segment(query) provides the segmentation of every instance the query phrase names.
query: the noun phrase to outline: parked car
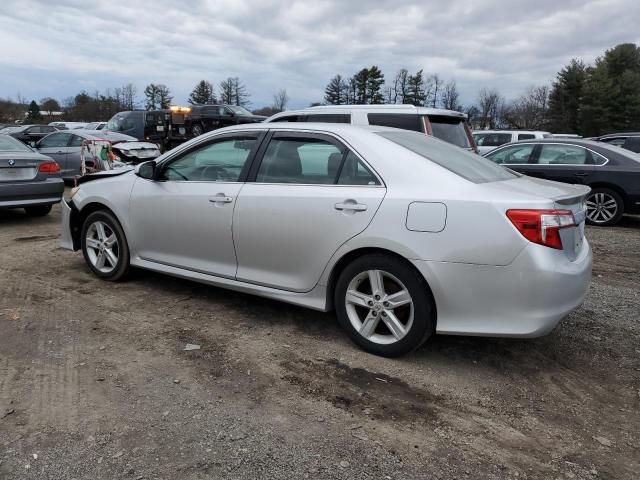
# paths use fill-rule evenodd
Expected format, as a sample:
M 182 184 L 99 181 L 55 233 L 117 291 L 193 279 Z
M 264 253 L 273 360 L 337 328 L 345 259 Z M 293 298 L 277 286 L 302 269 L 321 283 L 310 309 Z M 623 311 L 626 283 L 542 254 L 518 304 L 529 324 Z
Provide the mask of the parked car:
M 12 127 L 5 132 L 3 132 L 27 144 L 31 145 L 51 133 L 58 131 L 56 127 L 49 125 L 24 125 L 17 127 Z
M 133 170 L 86 176 L 63 206 L 61 246 L 82 251 L 89 268 L 102 280 L 122 280 L 131 265 L 326 311 L 335 308 L 340 323 L 356 343 L 369 352 L 387 356 L 401 355 L 419 346 L 433 333 L 534 337 L 550 332 L 560 319 L 580 305 L 587 290 L 591 271 L 591 250 L 584 236 L 584 200 L 590 189 L 527 177 L 422 133 L 379 127 L 358 127 L 343 124 L 263 123 L 224 128 L 198 137 L 153 161 L 142 163 Z
M 244 108 L 239 106 L 227 105 L 194 105 L 188 118 L 188 122 L 193 136 L 198 136 L 206 132 L 232 125 L 251 123 L 256 123 L 264 121 L 267 117 L 253 114 Z
M 640 153 L 640 132 L 628 132 L 626 133 L 622 133 L 610 134 L 594 138 L 594 140 L 607 143 L 613 145 L 621 147 L 636 153 Z
M 92 122 L 87 124 L 82 128 L 85 130 L 94 130 L 98 131 L 103 130 L 107 126 L 107 122 Z
M 467 116 L 461 112 L 408 105 L 334 105 L 311 107 L 303 110 L 282 112 L 269 117 L 265 122 L 311 122 L 334 123 L 350 123 L 356 125 L 373 125 L 397 128 L 425 133 L 468 150 L 476 151 L 476 147 L 470 130 L 467 124 Z
M 58 121 L 49 123 L 50 126 L 54 126 L 59 130 L 85 129 L 87 124 L 86 122 L 67 122 Z
M 27 214 L 31 216 L 43 216 L 49 213 L 53 205 L 61 201 L 64 188 L 64 184 L 60 174 L 60 166 L 47 156 L 37 153 L 20 141 L 8 135 L 0 135 L 0 209 L 24 208 Z
M 594 225 L 615 225 L 625 213 L 640 213 L 640 155 L 601 142 L 579 139 L 543 139 L 525 141 L 504 145 L 488 153 L 486 157 L 495 162 L 527 175 L 562 182 L 587 185 L 592 189 L 587 199 L 587 221 Z
M 156 144 L 148 142 L 139 142 L 133 137 L 115 132 L 107 131 L 67 130 L 51 134 L 36 143 L 35 147 L 39 152 L 52 158 L 60 165 L 62 177 L 66 180 L 70 180 L 81 174 L 82 170 L 81 155 L 82 146 L 85 141 L 105 140 L 118 147 L 122 162 L 136 163 L 158 157 L 160 152 Z
M 477 130 L 473 132 L 473 136 L 478 148 L 478 152 L 483 155 L 504 144 L 524 140 L 548 138 L 552 138 L 552 134 L 548 132 L 538 131 L 512 130 Z

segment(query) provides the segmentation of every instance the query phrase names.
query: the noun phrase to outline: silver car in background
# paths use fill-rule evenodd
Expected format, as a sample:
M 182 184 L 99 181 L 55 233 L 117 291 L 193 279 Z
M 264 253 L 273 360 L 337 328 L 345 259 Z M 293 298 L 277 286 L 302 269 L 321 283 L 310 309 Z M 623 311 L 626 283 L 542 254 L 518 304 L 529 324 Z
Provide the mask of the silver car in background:
M 159 158 L 128 171 L 114 171 L 86 177 L 63 207 L 61 246 L 82 251 L 89 268 L 104 280 L 120 280 L 132 265 L 217 286 L 260 295 L 324 311 L 333 310 L 351 339 L 365 350 L 384 356 L 402 355 L 421 345 L 432 333 L 532 337 L 545 334 L 583 301 L 590 279 L 592 259 L 590 247 L 584 235 L 584 200 L 590 188 L 546 181 L 519 175 L 469 152 L 424 134 L 383 127 L 358 127 L 346 124 L 268 123 L 228 127 L 195 138 Z

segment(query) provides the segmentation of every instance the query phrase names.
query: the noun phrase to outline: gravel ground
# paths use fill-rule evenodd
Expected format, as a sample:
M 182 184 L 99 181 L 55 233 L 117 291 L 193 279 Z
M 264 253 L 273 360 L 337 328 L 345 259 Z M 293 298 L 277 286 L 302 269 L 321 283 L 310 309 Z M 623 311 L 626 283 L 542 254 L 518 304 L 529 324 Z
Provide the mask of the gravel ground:
M 49 217 L 31 220 L 20 212 L 0 212 L 0 479 L 269 479 L 274 478 L 457 479 L 640 479 L 640 217 L 627 217 L 617 228 L 587 228 L 595 253 L 594 278 L 584 306 L 564 320 L 552 334 L 534 341 L 436 336 L 416 353 L 393 361 L 359 352 L 339 329 L 334 316 L 142 271 L 120 285 L 97 280 L 85 266 L 81 255 L 58 249 L 60 211 L 57 207 Z M 200 344 L 200 350 L 184 351 L 186 344 Z

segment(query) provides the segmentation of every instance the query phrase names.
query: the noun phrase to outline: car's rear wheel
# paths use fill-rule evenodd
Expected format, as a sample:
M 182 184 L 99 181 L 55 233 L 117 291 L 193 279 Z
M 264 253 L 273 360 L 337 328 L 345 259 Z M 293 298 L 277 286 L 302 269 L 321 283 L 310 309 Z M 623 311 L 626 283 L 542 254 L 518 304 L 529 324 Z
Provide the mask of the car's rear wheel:
M 105 280 L 114 281 L 120 280 L 127 274 L 129 267 L 129 251 L 124 232 L 118 221 L 111 213 L 104 211 L 97 211 L 89 215 L 83 225 L 81 235 L 81 245 L 85 260 L 92 271 L 99 277 Z
M 45 216 L 50 213 L 52 209 L 52 205 L 38 205 L 40 206 L 25 207 L 25 211 L 29 216 L 36 217 Z
M 590 193 L 586 201 L 587 213 L 587 222 L 593 225 L 604 226 L 609 226 L 618 223 L 624 212 L 624 204 L 620 195 L 616 192 L 612 190 L 604 188 L 595 188 Z
M 346 267 L 339 276 L 335 291 L 335 303 L 338 320 L 353 341 L 366 351 L 382 356 L 393 357 L 405 354 L 415 349 L 425 342 L 435 329 L 435 305 L 428 286 L 420 274 L 400 259 L 382 254 L 373 254 L 358 258 Z

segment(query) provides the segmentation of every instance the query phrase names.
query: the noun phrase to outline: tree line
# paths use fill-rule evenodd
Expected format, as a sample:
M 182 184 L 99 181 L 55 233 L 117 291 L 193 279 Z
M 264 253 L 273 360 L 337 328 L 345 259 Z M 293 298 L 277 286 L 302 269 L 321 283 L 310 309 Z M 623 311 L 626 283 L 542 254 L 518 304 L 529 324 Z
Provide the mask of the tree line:
M 579 59 L 573 59 L 558 72 L 550 85 L 531 86 L 514 99 L 507 100 L 497 88 L 482 87 L 476 94 L 474 100 L 463 105 L 455 79 L 445 80 L 436 73 L 428 74 L 422 69 L 412 72 L 403 68 L 387 79 L 378 65 L 362 68 L 351 76 L 335 75 L 324 88 L 324 101 L 311 104 L 405 104 L 442 108 L 466 112 L 474 128 L 506 128 L 547 130 L 558 133 L 573 133 L 590 136 L 619 131 L 640 130 L 640 47 L 632 43 L 624 43 L 607 50 L 589 66 Z M 0 98 L 0 122 L 22 121 L 27 116 L 28 121 L 52 121 L 54 112 L 64 112 L 64 120 L 75 121 L 106 120 L 118 112 L 142 107 L 150 110 L 168 108 L 174 100 L 170 90 L 165 84 L 149 83 L 143 91 L 144 101 L 139 103 L 136 86 L 129 83 L 120 87 L 89 93 L 85 91 L 59 102 L 49 97 L 29 102 L 19 95 L 16 100 Z M 188 98 L 189 104 L 227 104 L 249 107 L 251 94 L 239 77 L 229 77 L 216 84 L 203 79 L 195 85 Z M 280 89 L 273 97 L 272 105 L 253 111 L 258 114 L 269 115 L 286 109 L 290 99 L 285 89 Z
M 333 77 L 325 87 L 324 103 L 333 105 L 348 104 L 410 104 L 416 106 L 436 107 L 465 112 L 475 128 L 505 128 L 539 130 L 548 130 L 559 133 L 570 133 L 592 136 L 618 131 L 640 130 L 640 46 L 630 43 L 615 46 L 596 59 L 593 65 L 587 65 L 582 60 L 574 59 L 557 73 L 551 85 L 531 86 L 516 98 L 508 101 L 497 88 L 481 88 L 476 95 L 475 102 L 464 105 L 460 103 L 460 95 L 455 80 L 445 81 L 437 74 L 425 75 L 423 68 L 413 73 L 403 68 L 387 81 L 379 66 L 365 67 L 349 77 L 338 74 Z

